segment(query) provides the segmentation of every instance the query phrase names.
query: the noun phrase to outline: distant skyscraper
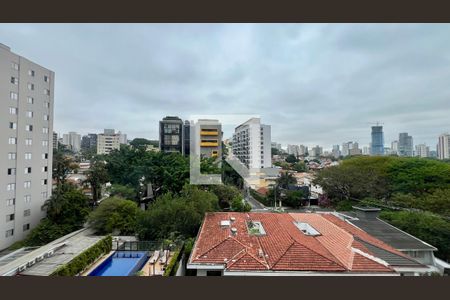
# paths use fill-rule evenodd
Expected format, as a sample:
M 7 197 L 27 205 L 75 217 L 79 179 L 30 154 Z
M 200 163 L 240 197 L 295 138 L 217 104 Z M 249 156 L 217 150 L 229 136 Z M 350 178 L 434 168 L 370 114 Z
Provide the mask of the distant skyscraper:
M 340 157 L 341 154 L 340 147 L 339 145 L 333 145 L 332 151 L 332 155 L 336 158 Z
M 398 155 L 401 156 L 411 157 L 414 155 L 413 150 L 413 140 L 412 136 L 409 136 L 408 133 L 400 133 L 399 136 L 398 151 Z
M 320 157 L 323 153 L 323 148 L 317 145 L 311 149 L 311 151 L 310 156 L 315 157 Z
M 398 156 L 398 146 L 399 142 L 396 140 L 392 142 L 391 145 L 391 153 L 393 154 L 397 154 Z
M 350 149 L 354 148 L 353 147 L 353 142 L 349 141 L 351 142 L 347 142 L 342 144 L 342 148 L 341 155 L 345 157 L 345 156 L 349 156 L 350 154 Z
M 70 132 L 67 134 L 63 134 L 63 144 L 67 146 L 68 146 L 68 148 L 74 152 L 79 152 L 81 148 L 81 135 L 75 132 Z
M 415 152 L 415 156 L 426 158 L 426 157 L 430 157 L 430 152 L 429 147 L 424 144 L 420 144 L 415 146 L 416 151 Z
M 443 134 L 439 136 L 439 138 L 437 148 L 437 152 L 438 158 L 442 160 L 445 159 L 450 159 L 450 134 Z
M 81 149 L 85 150 L 92 149 L 96 149 L 97 145 L 97 134 L 95 134 L 89 133 L 89 134 L 82 137 L 81 142 Z
M 362 152 L 363 155 L 370 155 L 370 148 L 366 146 L 364 146 Z
M 378 125 L 376 126 L 372 126 L 371 139 L 371 155 L 384 155 L 384 142 L 383 127 Z

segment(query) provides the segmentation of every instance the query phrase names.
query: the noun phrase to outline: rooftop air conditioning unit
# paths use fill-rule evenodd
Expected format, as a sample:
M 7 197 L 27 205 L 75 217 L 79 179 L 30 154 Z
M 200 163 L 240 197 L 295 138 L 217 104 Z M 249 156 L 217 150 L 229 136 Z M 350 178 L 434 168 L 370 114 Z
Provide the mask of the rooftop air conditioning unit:
M 28 262 L 27 265 L 29 267 L 30 267 L 35 264 L 36 261 L 34 260 L 32 260 Z

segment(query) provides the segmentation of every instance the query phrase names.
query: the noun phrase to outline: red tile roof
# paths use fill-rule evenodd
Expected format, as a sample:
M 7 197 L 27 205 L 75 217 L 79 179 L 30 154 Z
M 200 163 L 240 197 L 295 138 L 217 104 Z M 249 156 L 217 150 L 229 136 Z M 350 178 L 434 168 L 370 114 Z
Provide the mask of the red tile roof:
M 352 272 L 364 273 L 375 272 L 394 272 L 393 268 L 381 259 L 375 257 L 358 239 L 398 255 L 404 255 L 358 228 L 330 214 L 298 213 L 270 213 L 260 212 L 240 213 L 230 212 L 228 213 L 207 213 L 192 252 L 189 264 L 221 264 L 228 271 L 287 271 Z M 247 225 L 249 220 L 260 221 L 266 234 L 260 235 L 250 234 Z M 313 236 L 307 235 L 300 231 L 294 223 L 295 221 L 306 223 L 318 231 L 321 235 Z M 229 219 L 235 217 L 230 226 L 221 226 L 221 221 Z M 236 228 L 236 234 L 232 233 L 231 228 Z

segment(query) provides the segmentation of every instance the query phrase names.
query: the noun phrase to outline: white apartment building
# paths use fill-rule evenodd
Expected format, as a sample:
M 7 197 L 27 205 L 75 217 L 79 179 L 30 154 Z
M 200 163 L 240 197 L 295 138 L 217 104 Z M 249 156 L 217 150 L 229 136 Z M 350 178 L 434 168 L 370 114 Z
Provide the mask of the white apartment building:
M 287 153 L 290 154 L 297 156 L 301 155 L 300 154 L 300 149 L 298 145 L 287 145 Z
M 45 216 L 45 211 L 41 208 L 45 201 L 51 196 L 52 186 L 52 170 L 54 82 L 54 72 L 53 72 L 10 51 L 10 47 L 0 44 L 0 144 L 0 250 L 5 249 L 15 242 L 23 239 Z
M 119 143 L 122 144 L 128 144 L 127 138 L 127 134 L 121 133 L 120 130 L 117 134 L 119 135 Z
M 66 145 L 68 148 L 69 149 L 75 152 L 79 152 L 81 148 L 81 135 L 75 132 L 70 132 L 67 134 L 63 134 L 63 139 L 62 144 Z
M 438 140 L 437 150 L 438 158 L 442 160 L 445 159 L 450 159 L 450 134 L 446 133 L 448 134 L 443 134 L 439 136 L 439 142 Z
M 423 158 L 430 157 L 430 152 L 429 147 L 424 144 L 420 144 L 415 146 L 415 156 L 421 157 Z
M 102 134 L 98 134 L 97 137 L 97 154 L 109 154 L 112 150 L 116 149 L 120 149 L 120 138 L 121 134 L 119 133 L 115 133 L 115 129 L 104 129 L 104 133 Z
M 237 158 L 250 169 L 272 168 L 271 155 L 271 126 L 262 124 L 260 118 L 252 118 L 235 128 L 235 132 L 233 135 L 233 142 L 232 147 L 233 155 Z

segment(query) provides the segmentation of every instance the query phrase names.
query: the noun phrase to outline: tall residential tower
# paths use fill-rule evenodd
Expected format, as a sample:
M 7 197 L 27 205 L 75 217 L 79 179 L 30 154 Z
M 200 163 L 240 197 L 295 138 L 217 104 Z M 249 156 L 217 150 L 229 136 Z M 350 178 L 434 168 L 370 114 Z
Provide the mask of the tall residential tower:
M 0 250 L 5 249 L 15 242 L 24 239 L 29 232 L 45 217 L 45 211 L 41 208 L 45 201 L 51 196 L 52 188 L 53 110 L 54 72 L 10 51 L 9 47 L 0 44 L 0 93 L 1 97 L 0 106 L 0 171 Z

